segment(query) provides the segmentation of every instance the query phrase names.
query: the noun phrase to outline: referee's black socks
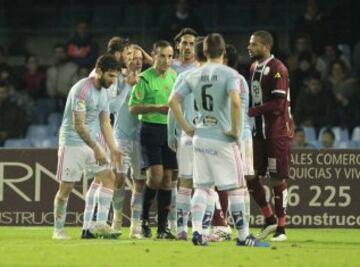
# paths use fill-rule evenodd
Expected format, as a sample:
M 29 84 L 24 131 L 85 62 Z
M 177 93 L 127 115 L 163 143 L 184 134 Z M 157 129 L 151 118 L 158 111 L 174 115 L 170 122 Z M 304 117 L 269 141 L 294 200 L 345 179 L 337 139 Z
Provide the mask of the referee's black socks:
M 149 212 L 156 195 L 157 189 L 152 189 L 146 185 L 144 186 L 143 195 L 143 201 L 142 205 L 143 207 L 142 216 L 142 220 L 146 220 L 149 221 Z
M 167 228 L 167 219 L 171 204 L 171 193 L 172 193 L 171 189 L 167 190 L 160 189 L 159 188 L 157 197 L 158 207 L 158 232 L 164 232 Z

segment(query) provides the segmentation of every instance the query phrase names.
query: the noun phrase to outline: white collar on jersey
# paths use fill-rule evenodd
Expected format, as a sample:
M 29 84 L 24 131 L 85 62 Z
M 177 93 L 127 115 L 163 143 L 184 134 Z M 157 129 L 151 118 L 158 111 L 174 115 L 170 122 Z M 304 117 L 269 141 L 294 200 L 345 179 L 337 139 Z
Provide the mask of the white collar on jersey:
M 271 55 L 269 58 L 262 62 L 261 63 L 257 62 L 257 67 L 261 67 L 267 64 L 270 60 L 274 58 L 274 55 Z

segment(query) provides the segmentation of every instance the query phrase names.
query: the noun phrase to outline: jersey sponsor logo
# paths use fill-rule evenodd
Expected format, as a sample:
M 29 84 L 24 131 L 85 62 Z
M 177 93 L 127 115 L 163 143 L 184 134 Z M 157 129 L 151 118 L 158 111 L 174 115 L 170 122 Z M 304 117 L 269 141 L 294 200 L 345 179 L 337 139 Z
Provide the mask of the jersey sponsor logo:
M 205 118 L 203 120 L 204 125 L 207 126 L 213 126 L 217 125 L 218 121 L 215 117 L 209 116 L 205 116 Z
M 193 125 L 197 125 L 198 121 L 199 121 L 199 117 L 198 116 L 194 116 L 196 117 L 193 117 L 192 121 Z
M 86 109 L 85 104 L 85 100 L 81 99 L 78 99 L 76 102 L 76 111 L 85 111 Z
M 262 95 L 260 82 L 256 80 L 254 80 L 251 85 L 252 94 L 253 102 L 256 105 L 261 104 L 262 100 Z
M 280 79 L 281 77 L 281 75 L 278 71 L 274 76 L 275 79 Z
M 211 156 L 216 156 L 218 155 L 218 151 L 214 150 L 215 149 L 205 148 L 196 147 L 194 148 L 195 152 L 196 152 L 204 154 L 213 155 Z

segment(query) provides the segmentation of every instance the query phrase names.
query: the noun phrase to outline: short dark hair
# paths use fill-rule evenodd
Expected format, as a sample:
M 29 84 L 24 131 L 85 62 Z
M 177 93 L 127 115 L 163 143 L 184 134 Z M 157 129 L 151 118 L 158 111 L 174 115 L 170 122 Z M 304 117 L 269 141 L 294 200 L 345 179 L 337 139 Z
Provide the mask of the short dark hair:
M 183 28 L 174 38 L 174 42 L 175 44 L 179 42 L 182 36 L 187 35 L 193 35 L 194 37 L 198 37 L 198 33 L 193 28 L 185 27 L 187 28 Z
M 195 56 L 197 60 L 203 62 L 207 61 L 206 56 L 204 54 L 204 37 L 202 36 L 198 37 L 197 38 L 195 44 Z
M 125 39 L 118 36 L 113 36 L 109 41 L 107 45 L 107 52 L 111 54 L 113 54 L 118 51 L 121 52 L 127 47 L 130 45 L 129 40 L 130 39 L 126 38 Z
M 168 47 L 172 47 L 172 45 L 170 44 L 171 43 L 165 40 L 161 40 L 156 42 L 153 44 L 153 53 L 157 53 L 157 51 L 156 50 L 160 48 L 162 49 Z
M 253 35 L 261 39 L 261 42 L 265 45 L 269 45 L 270 49 L 273 47 L 274 43 L 274 39 L 271 33 L 267 31 L 257 31 L 252 34 Z
M 120 64 L 112 54 L 107 53 L 103 55 L 102 55 L 97 59 L 95 67 L 100 69 L 103 73 L 104 72 L 111 70 L 121 71 L 121 66 Z
M 238 52 L 235 46 L 231 44 L 227 44 L 226 47 L 226 52 L 225 57 L 226 57 L 228 62 L 227 65 L 232 68 L 237 69 L 238 63 Z
M 226 47 L 225 42 L 221 34 L 217 33 L 212 33 L 208 35 L 207 35 L 204 40 L 204 53 L 208 55 L 210 58 L 214 58 L 219 57 L 223 54 L 225 53 L 225 49 Z

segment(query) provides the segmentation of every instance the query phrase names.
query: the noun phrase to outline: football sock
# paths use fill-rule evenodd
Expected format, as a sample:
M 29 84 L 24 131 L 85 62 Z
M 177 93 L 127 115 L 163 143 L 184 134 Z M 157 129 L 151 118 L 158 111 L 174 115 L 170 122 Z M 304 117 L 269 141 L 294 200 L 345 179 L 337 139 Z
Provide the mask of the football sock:
M 221 208 L 221 206 L 218 195 L 216 195 L 215 208 L 213 218 L 213 223 L 212 221 L 213 226 L 227 226 L 227 222 L 226 222 L 224 214 Z
M 228 196 L 227 191 L 217 191 L 217 193 L 219 197 L 220 204 L 224 217 L 226 216 L 228 208 Z
M 67 207 L 68 199 L 63 200 L 59 200 L 58 193 L 57 194 L 54 201 L 54 226 L 55 230 L 60 230 L 64 228 L 66 216 L 66 211 Z
M 283 183 L 279 185 L 274 187 L 275 203 L 275 212 L 278 219 L 277 222 L 278 226 L 278 230 L 284 230 L 286 223 L 286 212 L 287 202 L 286 204 L 287 198 L 287 183 L 285 180 Z
M 192 189 L 186 188 L 184 187 L 180 187 L 178 191 L 178 195 L 176 200 L 177 212 L 177 221 L 178 233 L 183 231 L 187 232 L 188 228 L 188 222 L 190 210 L 191 202 L 191 197 Z
M 83 228 L 84 230 L 89 229 L 93 218 L 95 206 L 95 198 L 96 190 L 99 188 L 100 184 L 93 182 L 92 182 L 86 194 L 85 199 L 84 217 L 83 222 Z
M 176 201 L 177 195 L 177 182 L 175 181 L 174 180 L 171 195 L 171 201 L 170 210 L 168 216 L 169 223 L 171 228 L 175 228 L 176 230 L 177 222 L 177 212 L 176 205 L 177 199 Z
M 248 185 L 249 191 L 260 208 L 261 212 L 264 216 L 267 224 L 275 224 L 276 220 L 270 204 L 267 204 L 265 191 L 258 177 L 255 178 L 248 181 Z
M 125 183 L 121 188 L 117 189 L 114 190 L 113 199 L 112 197 L 112 202 L 114 214 L 113 222 L 121 222 L 122 220 L 123 204 L 125 197 Z
M 209 236 L 211 222 L 214 213 L 216 198 L 217 200 L 217 194 L 214 190 L 210 189 L 208 193 L 208 197 L 207 204 L 204 217 L 203 218 L 202 226 L 203 230 L 203 234 L 207 236 L 208 234 Z
M 135 192 L 133 189 L 131 200 L 131 219 L 135 221 L 140 221 L 141 217 L 142 207 L 143 193 Z
M 142 204 L 142 216 L 141 216 L 143 220 L 149 220 L 149 212 L 154 200 L 157 190 L 158 189 L 152 189 L 146 185 L 145 184 L 144 188 Z
M 238 239 L 244 241 L 249 234 L 250 234 L 249 227 L 249 222 L 246 218 L 245 213 L 245 190 L 247 189 L 237 189 L 232 191 L 228 191 L 229 200 L 230 204 L 230 211 L 234 221 L 234 225 L 237 230 L 238 234 Z
M 168 215 L 169 213 L 171 202 L 171 196 L 172 192 L 171 190 L 167 190 L 159 189 L 158 192 L 157 200 L 158 204 L 158 232 L 162 232 L 166 230 L 167 226 Z
M 247 189 L 243 192 L 245 193 L 245 215 L 248 221 L 250 221 L 250 195 L 248 190 Z
M 97 219 L 97 223 L 101 224 L 105 224 L 107 223 L 109 211 L 113 196 L 114 191 L 112 189 L 101 186 L 99 188 L 96 193 L 98 195 L 99 203 L 98 201 Z
M 199 188 L 196 188 L 193 196 L 191 202 L 192 223 L 192 230 L 193 232 L 197 231 L 198 233 L 202 233 L 202 224 L 207 204 L 208 198 L 208 190 Z

